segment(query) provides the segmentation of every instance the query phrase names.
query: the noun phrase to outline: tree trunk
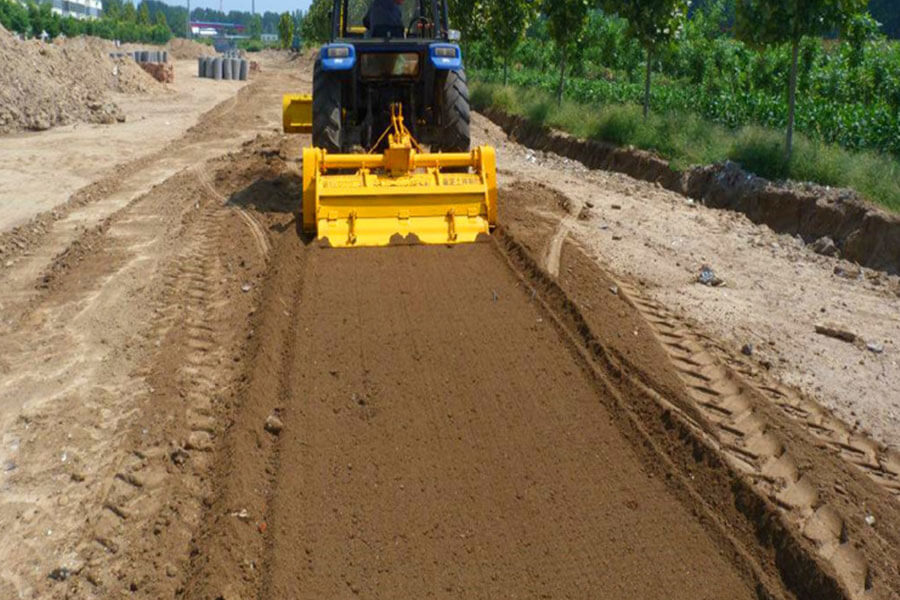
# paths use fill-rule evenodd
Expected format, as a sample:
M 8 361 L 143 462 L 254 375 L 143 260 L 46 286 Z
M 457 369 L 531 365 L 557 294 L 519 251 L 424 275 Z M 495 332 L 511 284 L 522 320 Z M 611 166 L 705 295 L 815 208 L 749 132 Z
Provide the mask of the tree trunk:
M 505 55 L 504 59 L 503 72 L 503 83 L 504 85 L 508 85 L 508 67 L 509 57 Z
M 557 88 L 557 105 L 561 107 L 561 103 L 564 87 L 564 77 L 566 66 L 566 57 L 564 52 L 561 58 L 559 80 Z
M 652 54 L 650 49 L 648 47 L 647 54 L 647 59 L 645 81 L 643 112 L 643 117 L 646 119 L 649 113 L 651 77 L 651 64 Z
M 795 116 L 796 93 L 798 66 L 798 62 L 800 39 L 794 39 L 792 49 L 792 61 L 789 85 L 789 108 L 787 129 L 785 151 L 785 160 L 789 161 L 792 154 L 793 133 Z

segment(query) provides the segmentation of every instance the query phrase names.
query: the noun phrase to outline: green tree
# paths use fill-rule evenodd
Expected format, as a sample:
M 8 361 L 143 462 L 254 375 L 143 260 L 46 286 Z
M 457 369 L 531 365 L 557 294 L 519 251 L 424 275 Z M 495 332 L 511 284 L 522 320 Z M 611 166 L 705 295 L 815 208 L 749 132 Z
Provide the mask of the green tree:
M 467 57 L 470 43 L 483 38 L 485 32 L 486 12 L 485 0 L 448 0 L 448 7 L 450 26 L 460 31 L 463 50 L 463 55 Z
M 494 49 L 503 59 L 503 78 L 504 84 L 508 84 L 508 72 L 510 60 L 521 42 L 528 26 L 534 17 L 532 5 L 527 0 L 487 0 L 486 15 L 487 21 L 486 32 Z
M 313 0 L 308 11 L 302 20 L 300 28 L 300 35 L 304 42 L 325 43 L 330 37 L 331 28 L 332 4 L 331 0 Z
M 547 27 L 549 34 L 555 45 L 559 56 L 559 81 L 556 92 L 557 104 L 561 104 L 566 70 L 569 60 L 580 49 L 588 19 L 589 4 L 587 0 L 545 0 L 544 11 L 547 17 Z
M 122 8 L 121 15 L 121 20 L 127 23 L 135 23 L 137 19 L 137 13 L 133 4 L 129 1 L 125 1 Z
M 798 64 L 801 41 L 806 36 L 822 36 L 844 27 L 853 16 L 865 10 L 867 0 L 737 0 L 735 25 L 738 38 L 754 46 L 778 45 L 788 43 L 791 47 L 791 63 L 788 87 L 788 118 L 785 147 L 785 160 L 791 158 L 795 116 Z
M 124 6 L 123 5 L 123 0 L 104 0 L 102 4 L 103 10 L 103 15 L 109 19 L 115 21 L 119 20 L 121 18 Z
M 148 6 L 145 2 L 141 2 L 138 10 L 137 17 L 137 23 L 140 25 L 151 25 L 151 19 Z
M 606 10 L 616 13 L 628 21 L 628 34 L 640 43 L 646 54 L 646 65 L 643 106 L 643 112 L 645 119 L 649 113 L 652 63 L 657 52 L 672 41 L 680 33 L 688 7 L 687 0 L 626 0 L 622 1 L 604 0 Z
M 248 33 L 251 39 L 256 40 L 260 40 L 262 32 L 262 18 L 256 14 L 251 17 L 248 27 Z
M 280 42 L 282 49 L 286 49 L 290 47 L 293 39 L 294 25 L 293 19 L 291 17 L 290 13 L 286 12 L 280 16 L 278 24 L 278 33 Z
M 27 33 L 29 25 L 29 14 L 27 9 L 19 3 L 14 1 L 0 0 L 0 21 L 6 29 L 23 34 Z
M 155 17 L 155 26 L 163 28 L 166 30 L 171 32 L 165 13 L 162 11 L 157 11 Z

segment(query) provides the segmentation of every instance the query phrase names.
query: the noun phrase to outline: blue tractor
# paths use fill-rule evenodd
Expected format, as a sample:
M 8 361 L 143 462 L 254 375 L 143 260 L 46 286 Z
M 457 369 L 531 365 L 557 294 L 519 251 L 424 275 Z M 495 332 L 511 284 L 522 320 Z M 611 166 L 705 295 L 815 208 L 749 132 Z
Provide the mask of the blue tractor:
M 459 33 L 449 28 L 447 0 L 370 0 L 334 0 L 330 41 L 321 48 L 314 64 L 311 131 L 313 146 L 332 152 L 348 152 L 355 147 L 370 150 L 385 146 L 384 133 L 391 125 L 392 107 L 400 106 L 405 126 L 416 141 L 430 146 L 432 152 L 468 152 L 470 148 L 470 111 L 467 83 L 458 42 Z M 384 14 L 387 9 L 392 18 L 385 24 Z

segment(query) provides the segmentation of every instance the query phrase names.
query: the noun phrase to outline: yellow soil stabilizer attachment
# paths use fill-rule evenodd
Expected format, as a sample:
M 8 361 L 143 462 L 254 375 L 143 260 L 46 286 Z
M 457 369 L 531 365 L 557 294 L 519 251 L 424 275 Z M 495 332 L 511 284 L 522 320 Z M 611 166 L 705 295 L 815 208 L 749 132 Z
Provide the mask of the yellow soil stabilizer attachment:
M 312 129 L 312 96 L 309 94 L 285 94 L 283 97 L 283 131 L 286 133 L 310 133 Z
M 488 234 L 497 221 L 497 192 L 494 148 L 481 146 L 468 153 L 423 153 L 404 125 L 400 105 L 392 105 L 392 125 L 381 136 L 388 135 L 388 146 L 383 153 L 349 154 L 331 154 L 320 148 L 303 148 L 302 214 L 304 231 L 316 232 L 318 239 L 334 247 L 363 246 L 382 246 L 398 243 L 451 244 L 474 242 L 479 236 Z

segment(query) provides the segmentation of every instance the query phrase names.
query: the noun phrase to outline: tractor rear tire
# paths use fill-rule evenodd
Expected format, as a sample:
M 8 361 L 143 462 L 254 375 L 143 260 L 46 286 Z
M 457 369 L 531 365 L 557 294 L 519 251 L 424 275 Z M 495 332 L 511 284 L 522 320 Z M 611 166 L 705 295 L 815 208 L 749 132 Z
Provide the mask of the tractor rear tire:
M 341 82 L 334 74 L 326 72 L 322 69 L 320 60 L 316 60 L 313 75 L 313 92 L 312 111 L 313 115 L 312 134 L 312 142 L 314 147 L 321 148 L 329 152 L 338 153 L 342 151 L 342 103 Z
M 470 152 L 470 112 L 469 97 L 466 76 L 463 70 L 446 72 L 446 77 L 438 79 L 441 124 L 437 136 L 437 144 L 432 145 L 438 150 L 446 152 Z

